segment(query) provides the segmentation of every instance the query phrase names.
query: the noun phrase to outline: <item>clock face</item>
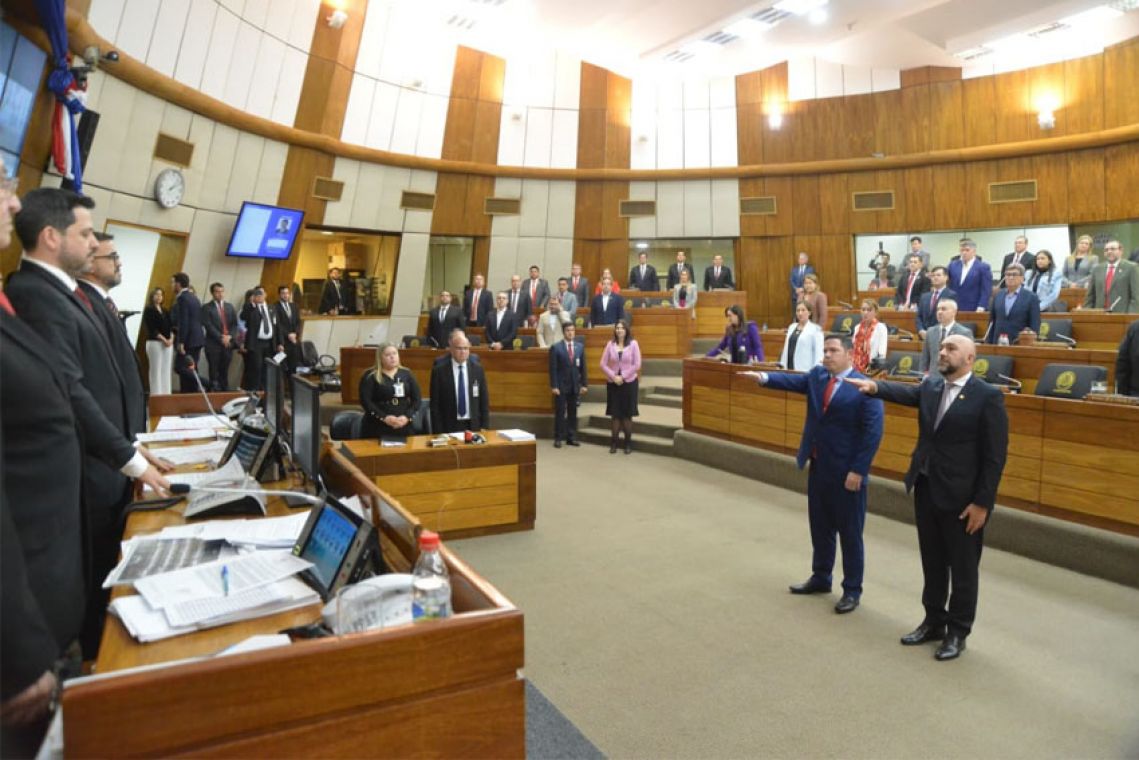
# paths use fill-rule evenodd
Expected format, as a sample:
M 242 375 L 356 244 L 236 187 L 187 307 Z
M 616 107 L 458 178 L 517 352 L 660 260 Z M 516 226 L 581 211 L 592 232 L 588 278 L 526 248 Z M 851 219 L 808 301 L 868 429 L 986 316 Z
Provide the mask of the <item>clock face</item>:
M 173 208 L 181 202 L 185 189 L 185 179 L 180 171 L 172 167 L 161 172 L 156 179 L 154 191 L 156 200 L 163 208 Z

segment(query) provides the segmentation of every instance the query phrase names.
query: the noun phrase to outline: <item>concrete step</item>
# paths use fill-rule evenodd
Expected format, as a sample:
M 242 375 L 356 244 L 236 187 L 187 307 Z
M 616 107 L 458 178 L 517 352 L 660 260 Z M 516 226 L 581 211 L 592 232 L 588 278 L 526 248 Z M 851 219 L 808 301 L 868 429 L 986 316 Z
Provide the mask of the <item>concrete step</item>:
M 679 359 L 665 359 L 656 358 L 642 360 L 642 377 L 682 377 L 683 373 L 683 361 Z
M 683 398 L 683 389 L 679 384 L 671 385 L 662 385 L 655 378 L 652 383 L 648 383 L 640 386 L 639 390 L 641 398 L 647 395 L 654 395 L 669 396 L 679 398 Z
M 634 418 L 633 429 L 634 441 L 638 435 L 667 441 L 671 444 L 675 431 L 679 429 L 679 426 L 646 421 L 639 418 Z M 602 415 L 592 415 L 579 419 L 579 425 L 606 431 L 610 430 L 610 419 Z
M 650 394 L 642 395 L 639 400 L 640 404 L 645 405 L 656 406 L 677 409 L 683 409 L 683 398 L 659 393 L 652 393 Z
M 632 449 L 634 453 L 650 453 L 665 456 L 673 456 L 673 440 L 654 436 L 638 435 L 635 426 L 632 441 Z M 611 434 L 607 420 L 604 428 L 590 426 L 579 428 L 578 439 L 584 443 L 589 443 L 598 445 L 608 448 L 611 441 Z M 624 435 L 619 438 L 619 452 L 623 451 Z M 621 452 L 616 456 L 624 456 Z

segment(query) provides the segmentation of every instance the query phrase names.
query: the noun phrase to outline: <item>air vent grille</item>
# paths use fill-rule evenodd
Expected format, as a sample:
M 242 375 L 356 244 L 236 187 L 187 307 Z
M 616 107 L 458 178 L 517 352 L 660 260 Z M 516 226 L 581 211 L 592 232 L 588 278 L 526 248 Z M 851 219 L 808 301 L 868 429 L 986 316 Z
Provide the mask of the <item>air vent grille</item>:
M 623 200 L 619 202 L 619 216 L 624 217 L 633 217 L 656 216 L 656 200 Z
M 312 196 L 329 201 L 340 201 L 343 191 L 344 183 L 327 177 L 315 177 L 313 183 Z
M 894 191 L 890 190 L 858 192 L 853 193 L 853 199 L 852 208 L 856 211 L 872 211 L 893 210 L 895 205 Z
M 432 211 L 434 207 L 435 195 L 431 193 L 427 193 L 410 191 L 404 190 L 401 196 L 401 208 L 407 209 Z
M 167 162 L 186 167 L 191 165 L 194 148 L 194 144 L 164 133 L 159 133 L 154 150 L 154 157 Z
M 519 215 L 521 207 L 521 200 L 514 198 L 503 198 L 487 197 L 484 202 L 484 213 L 488 215 Z
M 989 197 L 990 204 L 1021 202 L 1029 202 L 1037 200 L 1037 180 L 1022 180 L 1018 181 L 992 183 L 988 185 Z
M 746 197 L 740 199 L 740 215 L 775 215 L 777 212 L 777 202 L 775 196 L 761 196 L 759 197 Z

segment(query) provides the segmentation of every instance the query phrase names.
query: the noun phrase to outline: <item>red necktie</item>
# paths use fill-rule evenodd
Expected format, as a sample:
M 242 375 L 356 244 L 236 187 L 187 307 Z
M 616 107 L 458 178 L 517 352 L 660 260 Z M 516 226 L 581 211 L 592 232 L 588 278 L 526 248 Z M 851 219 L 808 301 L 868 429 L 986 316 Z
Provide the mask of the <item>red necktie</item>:
M 934 291 L 932 296 L 931 301 L 930 307 L 932 312 L 936 313 L 936 309 L 937 303 L 939 296 L 940 290 Z
M 536 298 L 536 281 L 532 280 L 530 298 L 531 296 L 531 305 Z
M 573 287 L 575 291 L 577 290 L 578 286 L 578 277 L 575 276 L 573 279 Z
M 1113 263 L 1109 268 L 1105 276 L 1105 301 L 1110 307 L 1110 301 L 1109 296 L 1111 289 L 1115 271 L 1115 266 Z
M 220 317 L 223 335 L 228 335 L 228 328 L 227 321 L 223 305 L 220 301 L 217 305 Z
M 911 273 L 910 279 L 907 288 L 907 293 L 905 303 L 909 304 L 911 300 L 912 289 L 916 278 L 916 274 Z
M 824 394 L 823 401 L 823 411 L 826 413 L 832 398 L 836 386 L 838 381 L 837 377 L 832 376 L 829 381 Z
M 16 316 L 15 311 L 6 295 L 0 290 L 0 309 L 11 316 Z
M 94 312 L 93 306 L 87 295 L 83 292 L 81 288 L 77 286 L 74 292 L 77 297 L 83 302 L 90 311 Z

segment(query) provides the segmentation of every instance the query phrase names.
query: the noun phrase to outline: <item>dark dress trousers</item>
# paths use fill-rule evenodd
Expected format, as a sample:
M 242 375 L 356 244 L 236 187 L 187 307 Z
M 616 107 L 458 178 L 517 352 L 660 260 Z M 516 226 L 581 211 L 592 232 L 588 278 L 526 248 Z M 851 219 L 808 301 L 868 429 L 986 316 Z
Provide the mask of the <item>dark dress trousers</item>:
M 434 342 L 434 347 L 443 348 L 448 346 L 450 333 L 456 329 L 465 329 L 466 323 L 462 310 L 453 304 L 442 310 L 438 306 L 430 311 L 428 323 L 428 335 Z
M 473 288 L 468 289 L 464 294 L 463 303 L 463 313 L 468 326 L 484 326 L 487 315 L 494 310 L 493 297 L 490 290 L 484 287 L 479 292 L 478 302 L 472 313 L 472 302 L 475 292 Z M 471 319 L 474 312 L 475 318 Z
M 932 301 L 933 293 L 932 288 L 927 292 L 922 294 L 915 317 L 918 331 L 927 330 L 938 323 L 936 316 L 936 305 Z M 938 295 L 938 301 L 945 299 L 956 300 L 956 293 L 946 286 Z M 965 316 L 959 314 L 959 319 Z
M 373 370 L 367 371 L 360 380 L 359 394 L 365 414 L 360 434 L 365 438 L 396 437 L 405 437 L 414 433 L 410 421 L 414 416 L 420 405 L 422 395 L 416 380 L 410 370 L 399 367 L 393 379 Z M 383 420 L 388 415 L 409 417 L 409 424 L 401 428 L 390 427 Z
M 641 266 L 638 264 L 630 269 L 628 280 L 628 287 L 634 289 L 642 291 L 658 291 L 660 287 L 657 272 L 653 266 L 646 264 L 643 277 L 641 271 Z
M 581 389 L 588 386 L 584 341 L 575 341 L 572 362 L 569 355 L 568 342 L 562 339 L 549 349 L 549 377 L 551 389 L 559 389 L 559 394 L 554 396 L 555 418 L 555 441 L 573 441 L 577 434 L 577 407 Z
M 719 275 L 717 278 L 714 265 L 706 268 L 704 275 L 704 290 L 707 291 L 720 288 L 734 289 L 735 287 L 731 268 L 721 265 Z
M 1027 328 L 1039 334 L 1041 320 L 1039 299 L 1036 294 L 1022 286 L 1019 290 L 1011 309 L 1006 312 L 1006 290 L 1002 288 L 994 297 L 990 317 L 990 326 L 987 332 L 986 342 L 990 344 L 998 343 L 1000 334 L 1006 335 L 1010 343 L 1015 343 L 1020 332 Z
M 608 307 L 603 306 L 604 295 L 595 296 L 590 309 L 590 321 L 592 326 L 612 325 L 623 317 L 623 299 L 619 294 L 611 293 L 608 298 Z
M 275 328 L 272 322 L 272 315 L 269 311 L 270 324 L 269 329 L 270 338 L 260 338 L 262 326 L 265 320 L 265 314 L 269 309 L 267 304 L 258 305 L 251 301 L 243 308 L 242 318 L 247 328 L 245 343 L 244 366 L 242 386 L 246 390 L 263 390 L 265 386 L 266 360 L 272 357 L 276 351 L 275 340 Z
M 485 332 L 486 344 L 501 343 L 504 349 L 510 349 L 517 334 L 517 324 L 509 309 L 503 312 L 501 321 L 499 320 L 497 311 L 491 312 L 486 319 Z
M 437 434 L 470 430 L 479 430 L 489 426 L 489 394 L 483 369 L 473 356 L 465 363 L 464 376 L 466 387 L 465 400 L 470 420 L 459 420 L 456 385 L 450 354 L 442 357 L 433 364 L 430 385 L 430 408 L 433 433 Z
M 182 290 L 178 295 L 172 308 L 172 321 L 175 333 L 175 347 L 177 355 L 179 345 L 184 348 L 185 356 L 175 358 L 175 370 L 180 379 L 180 392 L 185 393 L 199 392 L 197 377 L 199 357 L 205 341 L 201 315 L 201 304 L 197 296 L 187 290 Z M 184 358 L 189 357 L 193 367 Z
M 843 592 L 857 598 L 861 596 L 864 567 L 863 527 L 865 520 L 870 466 L 883 436 L 884 416 L 882 403 L 861 393 L 850 383 L 837 382 L 827 405 L 823 403 L 831 374 L 820 365 L 803 374 L 775 373 L 768 374 L 767 387 L 798 393 L 807 396 L 807 413 L 796 462 L 801 469 L 810 461 L 808 476 L 808 514 L 813 549 L 812 580 L 830 587 L 835 559 L 837 534 L 843 557 Z M 845 489 L 846 476 L 852 472 L 862 475 L 861 487 L 856 493 Z M 859 372 L 852 371 L 850 377 L 863 378 Z
M 303 322 L 300 311 L 295 302 L 290 302 L 287 309 L 282 302 L 278 302 L 271 309 L 271 314 L 274 321 L 276 333 L 275 337 L 276 345 L 282 347 L 286 356 L 286 367 L 288 374 L 295 372 L 301 361 L 301 341 L 303 337 Z M 290 333 L 295 333 L 298 341 L 294 344 L 288 337 Z
M 211 300 L 202 306 L 202 320 L 205 332 L 205 353 L 209 368 L 209 388 L 213 391 L 229 391 L 228 374 L 237 335 L 237 312 L 231 303 L 223 301 L 221 312 L 216 301 Z M 229 334 L 230 342 L 227 348 L 223 343 L 223 334 Z M 221 315 L 224 310 L 224 323 Z
M 71 399 L 71 387 L 62 369 L 66 363 L 41 335 L 16 318 L 0 310 L 0 382 L 6 392 L 0 393 L 0 462 L 3 474 L 0 494 L 0 557 L 3 587 L 0 615 L 0 669 L 3 701 L 22 691 L 53 666 L 65 647 L 79 635 L 84 615 L 84 557 L 89 555 L 84 546 L 80 503 L 82 459 L 80 434 Z M 11 751 L 6 741 L 1 749 Z
M 915 515 L 924 579 L 922 599 L 926 622 L 935 627 L 948 626 L 950 631 L 964 637 L 970 633 L 976 614 L 979 564 L 983 543 L 983 529 L 969 536 L 965 531 L 965 521 L 958 518 L 967 506 L 975 504 L 992 512 L 1007 455 L 1009 423 L 1001 391 L 973 375 L 947 410 L 939 426 L 935 425 L 946 381 L 940 375 L 932 375 L 918 385 L 879 381 L 877 396 L 884 400 L 918 408 L 919 436 L 905 480 L 906 489 L 915 493 Z

